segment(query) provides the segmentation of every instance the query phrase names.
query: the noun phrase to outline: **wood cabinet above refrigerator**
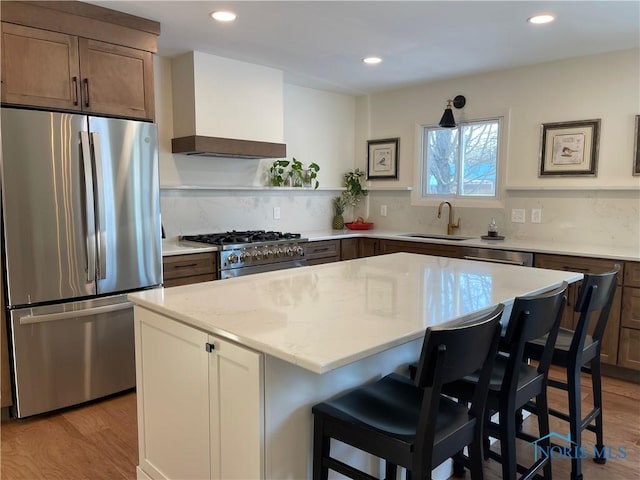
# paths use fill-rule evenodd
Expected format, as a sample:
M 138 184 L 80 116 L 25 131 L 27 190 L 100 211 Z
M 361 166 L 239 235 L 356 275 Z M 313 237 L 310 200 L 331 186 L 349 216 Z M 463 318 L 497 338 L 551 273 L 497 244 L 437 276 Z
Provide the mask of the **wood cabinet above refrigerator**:
M 1 99 L 4 104 L 32 106 L 150 120 L 154 119 L 153 53 L 157 50 L 156 40 L 160 30 L 159 23 L 78 2 L 3 2 L 2 15 L 2 80 Z

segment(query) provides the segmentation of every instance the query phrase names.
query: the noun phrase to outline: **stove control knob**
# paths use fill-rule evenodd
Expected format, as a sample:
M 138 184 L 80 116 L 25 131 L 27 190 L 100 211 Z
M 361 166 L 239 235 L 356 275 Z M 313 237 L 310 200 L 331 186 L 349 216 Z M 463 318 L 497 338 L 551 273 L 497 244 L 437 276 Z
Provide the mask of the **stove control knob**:
M 264 250 L 263 253 L 264 258 L 268 258 L 273 256 L 274 253 L 273 250 L 267 248 L 267 249 Z
M 251 259 L 251 255 L 248 251 L 244 250 L 245 251 L 242 251 L 239 257 L 241 263 L 242 262 L 246 262 L 250 260 Z
M 277 247 L 273 249 L 273 254 L 275 258 L 279 257 L 282 253 L 282 249 L 279 247 Z
M 233 253 L 231 253 L 227 258 L 227 260 L 229 264 L 233 264 L 237 263 L 239 259 L 237 255 Z
M 295 249 L 295 253 L 300 256 L 302 256 L 304 252 L 302 247 L 300 246 L 296 246 Z
M 295 252 L 293 247 L 288 247 L 286 250 L 286 254 L 289 256 L 294 256 Z
M 262 257 L 262 252 L 256 249 L 256 250 L 253 251 L 252 256 L 254 260 L 260 260 Z

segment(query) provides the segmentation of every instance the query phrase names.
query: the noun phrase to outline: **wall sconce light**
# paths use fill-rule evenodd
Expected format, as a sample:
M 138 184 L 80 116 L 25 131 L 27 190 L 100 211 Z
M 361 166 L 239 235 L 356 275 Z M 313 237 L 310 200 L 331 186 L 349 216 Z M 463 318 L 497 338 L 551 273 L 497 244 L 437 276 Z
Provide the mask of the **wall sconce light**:
M 452 100 L 447 100 L 447 106 L 438 125 L 443 128 L 454 128 L 457 126 L 453 115 L 452 108 L 452 104 L 456 109 L 460 109 L 464 107 L 466 103 L 466 99 L 463 95 L 458 95 Z

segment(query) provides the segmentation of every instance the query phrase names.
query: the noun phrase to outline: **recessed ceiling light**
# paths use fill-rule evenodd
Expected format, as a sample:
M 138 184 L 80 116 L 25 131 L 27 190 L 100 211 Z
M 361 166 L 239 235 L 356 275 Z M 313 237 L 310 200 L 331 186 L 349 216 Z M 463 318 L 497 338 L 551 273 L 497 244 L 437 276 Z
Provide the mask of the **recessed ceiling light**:
M 372 56 L 370 57 L 366 57 L 362 59 L 363 62 L 367 64 L 378 64 L 382 62 L 382 59 L 379 57 Z
M 542 14 L 534 16 L 533 16 L 527 19 L 528 22 L 534 24 L 544 24 L 549 23 L 555 20 L 554 16 L 550 14 Z
M 237 17 L 238 16 L 234 13 L 229 11 L 215 11 L 210 14 L 212 18 L 218 21 L 223 22 L 229 22 L 234 21 Z

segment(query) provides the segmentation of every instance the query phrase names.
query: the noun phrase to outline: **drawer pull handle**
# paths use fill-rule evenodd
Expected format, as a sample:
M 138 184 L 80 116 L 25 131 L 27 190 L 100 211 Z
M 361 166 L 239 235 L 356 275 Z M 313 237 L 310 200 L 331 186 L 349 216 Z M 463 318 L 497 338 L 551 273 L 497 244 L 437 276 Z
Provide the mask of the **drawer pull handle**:
M 174 268 L 185 268 L 194 267 L 198 265 L 197 263 L 193 263 L 191 264 L 175 265 Z
M 316 248 L 312 250 L 312 253 L 322 252 L 329 251 L 330 249 L 329 247 L 326 247 L 322 248 Z
M 586 273 L 588 273 L 591 271 L 587 268 L 583 268 L 571 266 L 565 266 L 564 265 L 563 270 L 568 271 L 574 271 Z

